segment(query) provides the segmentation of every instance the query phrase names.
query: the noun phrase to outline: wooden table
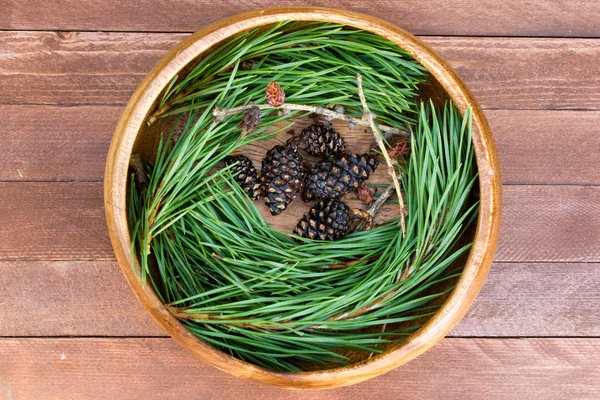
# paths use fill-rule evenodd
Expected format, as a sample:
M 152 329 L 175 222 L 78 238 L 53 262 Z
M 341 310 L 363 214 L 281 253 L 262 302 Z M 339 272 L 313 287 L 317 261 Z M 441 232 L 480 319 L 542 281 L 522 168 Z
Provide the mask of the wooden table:
M 0 399 L 164 399 L 168 398 L 403 399 L 600 399 L 600 50 L 600 4 L 595 0 L 544 0 L 525 2 L 516 0 L 358 1 L 309 1 L 314 5 L 348 8 L 381 17 L 423 37 L 455 67 L 479 99 L 492 126 L 500 154 L 504 184 L 504 221 L 496 260 L 484 288 L 471 311 L 450 336 L 429 352 L 396 371 L 357 386 L 324 392 L 292 392 L 241 381 L 201 363 L 163 334 L 137 302 L 119 271 L 107 234 L 102 203 L 102 182 L 105 158 L 112 132 L 125 102 L 154 63 L 190 32 L 227 15 L 263 6 L 290 5 L 292 1 L 240 0 L 143 0 L 135 2 L 75 0 L 0 0 Z

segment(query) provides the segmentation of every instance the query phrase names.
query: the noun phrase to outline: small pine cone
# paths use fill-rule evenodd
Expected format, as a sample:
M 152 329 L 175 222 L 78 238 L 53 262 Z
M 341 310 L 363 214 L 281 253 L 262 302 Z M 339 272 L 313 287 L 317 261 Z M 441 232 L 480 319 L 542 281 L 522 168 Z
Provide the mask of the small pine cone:
M 304 179 L 303 160 L 294 142 L 290 141 L 284 145 L 278 145 L 269 150 L 263 160 L 262 165 L 261 172 L 263 180 L 263 192 L 265 203 L 269 208 L 272 215 L 278 215 L 288 207 L 302 187 L 302 183 Z
M 327 156 L 343 152 L 345 149 L 345 143 L 342 137 L 330 127 L 320 123 L 316 123 L 305 128 L 300 136 L 298 145 L 310 154 L 317 156 Z
M 261 117 L 261 112 L 258 106 L 253 106 L 245 112 L 242 118 L 241 124 L 242 130 L 242 135 L 253 131 L 258 125 L 260 121 Z
M 306 190 L 310 192 L 304 198 L 314 197 L 320 199 L 339 198 L 343 196 L 347 193 L 358 188 L 373 172 L 377 167 L 379 163 L 376 157 L 369 154 L 343 153 L 342 154 L 331 156 L 317 163 L 310 174 L 306 177 Z
M 349 232 L 353 221 L 357 219 L 366 220 L 368 230 L 372 224 L 372 217 L 366 212 L 358 209 L 352 210 L 342 201 L 334 199 L 317 201 L 312 208 L 299 220 L 293 233 L 299 236 L 312 239 L 323 240 L 336 240 L 344 236 Z
M 393 145 L 391 149 L 388 152 L 389 156 L 393 159 L 397 159 L 409 154 L 411 148 L 411 144 L 410 140 L 405 138 L 401 138 L 397 143 Z
M 365 204 L 368 205 L 372 203 L 373 199 L 373 192 L 364 182 L 363 184 L 359 186 L 356 190 L 357 195 L 360 200 Z
M 241 155 L 236 156 L 227 156 L 224 160 L 225 164 L 228 165 L 236 164 L 231 169 L 234 179 L 239 185 L 248 195 L 252 200 L 256 200 L 260 194 L 261 180 L 256 169 L 251 161 L 248 157 Z
M 279 107 L 283 105 L 285 101 L 285 94 L 280 85 L 274 81 L 267 85 L 266 93 L 266 97 L 269 104 L 274 107 Z

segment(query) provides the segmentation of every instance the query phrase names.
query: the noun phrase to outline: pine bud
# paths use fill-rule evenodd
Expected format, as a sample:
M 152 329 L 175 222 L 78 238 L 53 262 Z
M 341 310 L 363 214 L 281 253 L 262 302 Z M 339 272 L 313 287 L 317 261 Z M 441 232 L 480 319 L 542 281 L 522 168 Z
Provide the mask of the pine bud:
M 358 197 L 364 204 L 369 205 L 373 200 L 373 193 L 371 189 L 369 188 L 367 184 L 363 183 L 363 184 L 359 186 L 356 190 L 356 193 Z
M 140 192 L 147 187 L 149 182 L 148 177 L 145 166 L 140 154 L 135 153 L 131 156 L 129 165 L 134 174 L 135 185 Z
M 245 112 L 242 118 L 241 124 L 242 130 L 242 136 L 249 132 L 251 132 L 256 128 L 260 121 L 261 117 L 261 112 L 258 106 L 253 106 Z
M 255 68 L 257 63 L 256 62 L 254 59 L 248 59 L 250 60 L 245 60 L 240 63 L 240 69 L 243 70 L 251 70 Z
M 402 138 L 388 151 L 390 158 L 395 159 L 396 159 L 408 154 L 410 151 L 410 140 L 408 139 Z
M 270 105 L 274 107 L 279 107 L 283 105 L 285 101 L 285 92 L 281 89 L 280 85 L 274 81 L 267 85 L 266 93 L 266 97 Z

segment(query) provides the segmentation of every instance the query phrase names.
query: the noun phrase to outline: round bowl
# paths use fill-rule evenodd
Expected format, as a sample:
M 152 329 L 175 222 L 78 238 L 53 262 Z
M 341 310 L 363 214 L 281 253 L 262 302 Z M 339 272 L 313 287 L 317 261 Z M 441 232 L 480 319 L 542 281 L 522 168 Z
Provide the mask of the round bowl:
M 471 93 L 454 71 L 442 58 L 419 39 L 392 24 L 367 15 L 335 9 L 294 7 L 261 10 L 232 16 L 207 26 L 181 42 L 161 60 L 145 78 L 133 95 L 124 110 L 113 137 L 107 161 L 104 187 L 106 216 L 111 240 L 121 268 L 129 284 L 144 307 L 162 328 L 179 343 L 201 359 L 219 369 L 236 376 L 280 387 L 299 389 L 317 389 L 338 387 L 357 383 L 387 372 L 419 356 L 440 341 L 464 316 L 480 290 L 490 267 L 498 240 L 501 214 L 501 184 L 499 164 L 491 132 L 482 111 Z M 156 135 L 156 127 L 148 127 L 145 122 L 155 108 L 161 93 L 175 76 L 214 46 L 241 32 L 263 25 L 276 23 L 283 20 L 310 21 L 325 21 L 343 24 L 374 33 L 395 42 L 401 48 L 407 51 L 428 70 L 432 78 L 424 92 L 438 102 L 451 98 L 462 114 L 469 106 L 473 113 L 473 140 L 479 174 L 480 209 L 473 235 L 474 242 L 465 264 L 464 271 L 439 309 L 422 327 L 405 341 L 388 349 L 382 354 L 345 367 L 310 372 L 290 373 L 276 372 L 238 360 L 201 341 L 187 330 L 170 314 L 149 285 L 143 285 L 139 279 L 132 258 L 126 212 L 127 206 L 126 194 L 129 160 L 133 150 L 143 152 L 146 140 Z

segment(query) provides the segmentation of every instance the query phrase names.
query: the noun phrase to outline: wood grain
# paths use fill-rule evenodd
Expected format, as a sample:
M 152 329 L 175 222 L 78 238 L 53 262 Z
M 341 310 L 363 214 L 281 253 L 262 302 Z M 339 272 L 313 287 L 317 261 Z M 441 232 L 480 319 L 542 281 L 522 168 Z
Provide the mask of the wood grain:
M 0 233 L 3 239 L 0 243 L 0 260 L 30 259 L 43 260 L 114 259 L 114 254 L 107 236 L 102 201 L 102 183 L 81 183 L 77 182 L 57 183 L 26 183 L 6 182 L 0 184 Z M 600 241 L 600 186 L 564 186 L 522 185 L 524 186 L 504 186 L 504 215 L 496 261 L 513 262 L 600 262 L 600 250 L 597 245 Z M 297 209 L 292 218 L 299 217 L 303 210 Z
M 81 339 L 0 339 L 0 397 L 4 399 L 124 399 L 206 398 L 211 399 L 323 399 L 398 399 L 400 393 L 402 399 L 520 399 L 524 398 L 593 400 L 600 396 L 600 339 L 445 339 L 430 351 L 399 369 L 360 385 L 328 391 L 287 391 L 237 379 L 207 365 L 194 357 L 169 339 Z
M 600 185 L 600 175 L 597 167 L 600 163 L 600 136 L 597 131 L 600 124 L 600 112 L 589 111 L 487 110 L 486 115 L 491 126 L 499 153 L 503 183 L 510 184 Z
M 155 324 L 139 303 L 123 277 L 116 261 L 91 261 L 87 262 L 75 261 L 46 261 L 42 262 L 18 261 L 16 262 L 0 262 L 0 286 L 2 290 L 2 299 L 0 303 L 0 336 L 166 336 L 166 333 Z
M 6 182 L 0 184 L 0 260 L 33 259 L 53 260 L 102 259 L 115 259 L 108 237 L 104 215 L 101 183 L 34 183 Z
M 0 32 L 0 104 L 124 104 L 147 72 L 165 53 L 187 34 L 68 32 Z M 600 69 L 596 66 L 600 54 L 600 39 L 487 38 L 475 37 L 424 37 L 425 41 L 431 45 L 458 71 L 484 108 L 505 109 L 600 109 Z
M 398 2 L 383 0 L 335 1 L 309 0 L 302 3 L 308 6 L 335 7 L 362 12 L 384 19 L 416 34 L 432 35 L 544 36 L 599 37 L 600 31 L 597 22 L 600 18 L 600 10 L 594 1 L 541 0 L 534 3 L 511 0 L 500 2 L 489 0 L 441 0 L 422 2 Z M 264 7 L 287 6 L 298 4 L 290 0 L 227 0 L 216 2 L 207 1 L 167 0 L 158 1 L 142 0 L 132 3 L 65 0 L 50 2 L 39 0 L 6 0 L 3 5 L 3 12 L 0 16 L 0 27 L 7 29 L 30 30 L 77 30 L 186 32 L 195 31 L 204 25 L 233 14 Z
M 484 38 L 424 38 L 461 76 L 476 96 L 483 108 L 521 109 L 597 109 L 600 102 L 600 70 L 597 66 L 597 60 L 600 55 L 600 41 L 592 39 Z
M 120 107 L 88 106 L 67 107 L 59 106 L 32 106 L 0 105 L 0 121 L 4 121 L 0 129 L 0 140 L 2 144 L 2 157 L 0 157 L 0 180 L 11 181 L 100 181 L 103 176 L 105 160 L 113 130 L 121 111 Z
M 0 337 L 55 336 L 166 336 L 165 332 L 156 325 L 135 298 L 115 261 L 59 261 L 49 262 L 22 261 L 18 262 L 0 262 L 0 287 L 4 288 L 0 305 Z M 453 337 L 583 336 L 600 337 L 600 294 L 597 289 L 600 285 L 600 263 L 548 263 L 544 264 L 516 263 L 494 263 L 482 291 L 467 315 L 451 333 Z
M 104 174 L 105 158 L 113 131 L 122 110 L 121 106 L 75 106 L 71 107 L 40 105 L 0 105 L 0 120 L 5 122 L 0 129 L 0 139 L 3 144 L 3 154 L 0 158 L 0 181 L 100 181 Z M 596 134 L 600 121 L 600 112 L 592 111 L 526 110 L 487 110 L 486 114 L 496 141 L 501 163 L 502 178 L 505 184 L 566 184 L 599 185 L 600 180 L 596 165 L 600 164 L 600 135 Z M 338 127 L 343 136 L 349 135 L 342 125 Z
M 492 336 L 526 337 L 545 336 L 600 336 L 600 294 L 598 290 L 600 286 L 600 264 L 596 263 L 494 263 L 480 294 L 468 313 L 458 326 L 451 332 L 451 336 L 487 337 Z
M 177 34 L 107 33 L 96 32 L 90 33 L 64 32 L 0 32 L 0 102 L 7 104 L 29 103 L 34 104 L 124 104 L 149 70 L 172 47 L 187 35 Z
M 594 186 L 510 186 L 504 188 L 505 196 L 501 237 L 495 259 L 499 261 L 517 261 L 540 262 L 546 261 L 561 262 L 583 261 L 588 262 L 600 260 L 600 249 L 597 245 L 600 241 L 600 187 Z

